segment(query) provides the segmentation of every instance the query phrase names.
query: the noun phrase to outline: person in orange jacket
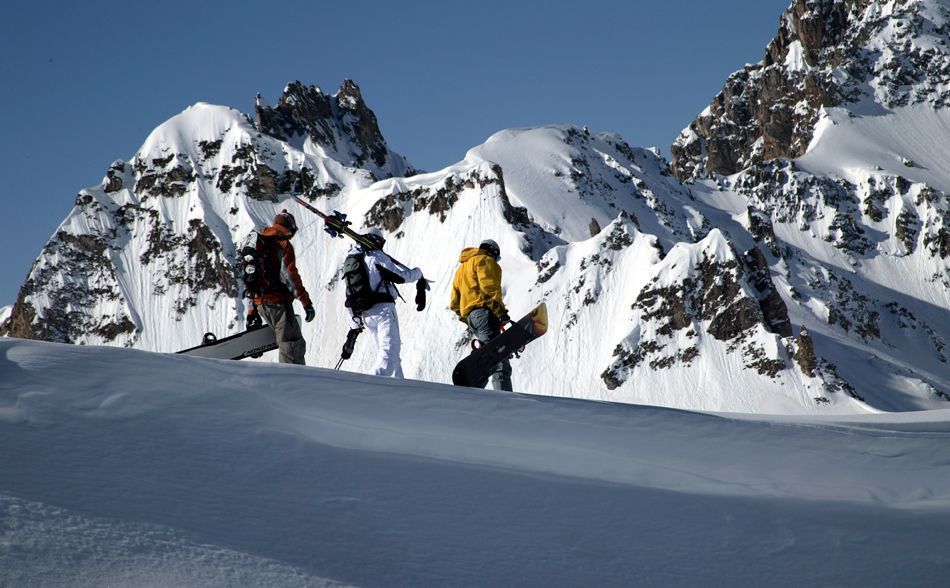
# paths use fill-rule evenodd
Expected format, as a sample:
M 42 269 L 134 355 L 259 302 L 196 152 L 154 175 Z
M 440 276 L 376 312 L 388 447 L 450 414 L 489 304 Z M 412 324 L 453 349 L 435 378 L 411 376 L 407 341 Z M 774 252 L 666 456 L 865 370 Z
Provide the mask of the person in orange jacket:
M 315 318 L 315 312 L 308 293 L 297 270 L 295 252 L 290 241 L 297 231 L 297 225 L 294 216 L 285 209 L 275 216 L 273 225 L 262 230 L 258 242 L 258 254 L 274 266 L 275 283 L 268 283 L 267 289 L 253 297 L 253 304 L 247 315 L 247 326 L 261 325 L 261 317 L 274 329 L 279 350 L 279 362 L 284 363 L 304 364 L 306 344 L 293 311 L 293 299 L 298 299 L 303 304 L 307 323 Z
M 466 324 L 473 335 L 478 341 L 487 342 L 500 334 L 503 325 L 512 322 L 502 298 L 502 270 L 498 263 L 500 259 L 500 248 L 494 240 L 488 239 L 481 242 L 478 248 L 466 248 L 461 252 L 459 260 L 460 265 L 455 274 L 450 297 L 450 308 L 462 322 Z M 510 362 L 506 359 L 495 366 L 489 375 L 494 389 L 512 391 Z

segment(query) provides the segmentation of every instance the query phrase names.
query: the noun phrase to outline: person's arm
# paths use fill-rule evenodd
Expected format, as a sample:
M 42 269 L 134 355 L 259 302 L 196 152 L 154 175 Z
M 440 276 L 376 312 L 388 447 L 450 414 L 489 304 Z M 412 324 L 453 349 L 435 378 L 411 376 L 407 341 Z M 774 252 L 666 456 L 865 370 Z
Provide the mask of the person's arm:
M 380 252 L 380 254 L 373 256 L 375 264 L 379 267 L 385 269 L 403 279 L 404 283 L 417 281 L 423 277 L 422 270 L 418 267 L 410 269 L 394 263 L 390 257 Z
M 477 263 L 476 268 L 479 289 L 487 298 L 486 303 L 489 309 L 500 319 L 509 315 L 502 298 L 502 270 L 495 260 L 487 256 L 482 256 Z
M 288 275 L 293 283 L 295 294 L 305 308 L 311 306 L 311 301 L 308 293 L 304 286 L 296 265 L 296 261 L 294 249 L 289 240 L 281 240 L 280 243 L 283 255 L 283 263 Z
M 453 282 L 450 294 L 450 302 L 449 307 L 456 315 L 459 319 L 464 322 L 464 320 L 461 315 L 461 296 L 458 281 L 458 272 L 456 272 Z

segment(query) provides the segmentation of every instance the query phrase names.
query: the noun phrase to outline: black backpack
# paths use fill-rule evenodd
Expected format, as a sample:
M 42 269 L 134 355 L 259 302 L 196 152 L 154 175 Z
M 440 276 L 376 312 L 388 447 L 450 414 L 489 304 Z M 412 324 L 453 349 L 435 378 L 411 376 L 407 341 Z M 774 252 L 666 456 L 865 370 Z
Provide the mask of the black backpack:
M 245 295 L 249 297 L 259 296 L 270 293 L 290 293 L 280 276 L 279 244 L 277 237 L 269 237 L 258 234 L 254 246 L 247 245 L 241 251 L 241 275 L 246 290 Z
M 383 268 L 379 268 L 383 279 L 380 285 L 383 291 L 379 292 L 372 290 L 364 252 L 357 251 L 348 255 L 344 261 L 342 268 L 342 278 L 346 285 L 345 292 L 345 306 L 351 309 L 356 314 L 362 313 L 378 303 L 385 302 L 393 302 L 394 298 L 389 293 L 386 284 L 396 281 L 386 274 L 392 274 Z

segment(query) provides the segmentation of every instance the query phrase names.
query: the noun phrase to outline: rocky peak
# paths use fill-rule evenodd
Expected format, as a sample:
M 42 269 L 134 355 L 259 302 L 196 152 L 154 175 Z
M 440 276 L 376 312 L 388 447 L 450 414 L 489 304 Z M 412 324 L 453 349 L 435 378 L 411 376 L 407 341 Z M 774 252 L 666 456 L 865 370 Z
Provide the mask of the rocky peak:
M 289 83 L 275 106 L 268 106 L 260 94 L 255 99 L 256 125 L 260 131 L 305 150 L 314 151 L 338 161 L 348 167 L 368 169 L 376 178 L 413 175 L 414 171 L 404 158 L 390 150 L 379 128 L 375 114 L 364 102 L 359 86 L 351 80 L 345 80 L 337 94 L 328 96 L 316 85 L 307 86 L 298 81 Z M 308 149 L 306 144 L 309 140 L 314 149 Z
M 359 86 L 351 80 L 345 79 L 337 96 L 337 103 L 340 107 L 355 110 L 369 110 L 364 103 Z
M 763 65 L 767 67 L 777 63 L 783 63 L 794 43 L 799 42 L 801 49 L 801 56 L 808 67 L 818 67 L 825 49 L 840 44 L 848 23 L 848 5 L 844 2 L 828 2 L 817 0 L 794 1 L 781 20 L 779 31 L 767 48 Z M 859 0 L 854 6 L 867 4 L 866 0 Z
M 782 157 L 793 158 L 804 154 L 810 144 L 822 107 L 840 106 L 853 107 L 867 100 L 889 108 L 925 102 L 938 109 L 950 104 L 950 54 L 946 41 L 950 9 L 944 3 L 933 0 L 794 0 L 781 18 L 778 32 L 767 48 L 763 60 L 732 74 L 709 106 L 677 138 L 671 148 L 673 172 L 682 180 L 737 173 L 754 163 Z

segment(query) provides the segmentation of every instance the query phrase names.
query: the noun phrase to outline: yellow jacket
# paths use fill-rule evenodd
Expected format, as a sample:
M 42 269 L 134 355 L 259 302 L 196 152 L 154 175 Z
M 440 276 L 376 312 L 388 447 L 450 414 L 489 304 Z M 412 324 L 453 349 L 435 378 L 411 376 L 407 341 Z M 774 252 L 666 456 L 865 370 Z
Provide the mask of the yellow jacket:
M 474 308 L 488 308 L 499 318 L 508 313 L 502 299 L 502 270 L 496 261 L 483 250 L 473 247 L 464 249 L 460 255 L 459 261 L 460 265 L 455 274 L 450 297 L 450 307 L 462 322 L 467 322 L 467 316 Z

